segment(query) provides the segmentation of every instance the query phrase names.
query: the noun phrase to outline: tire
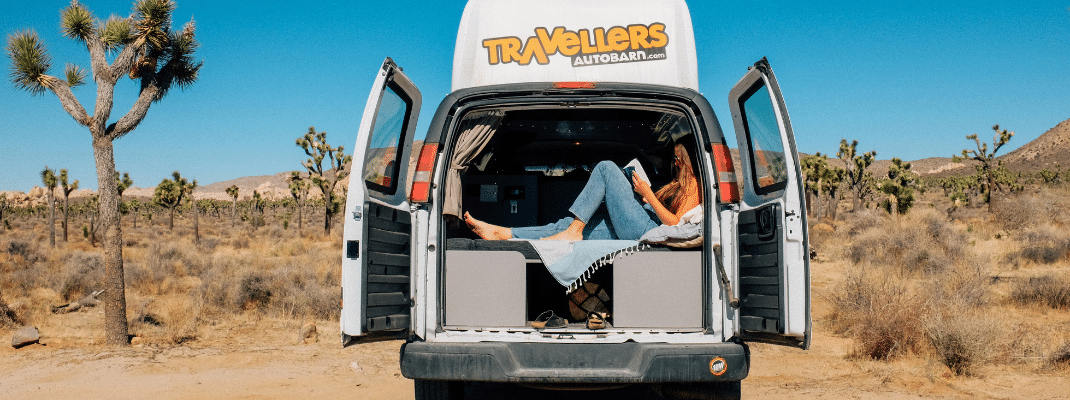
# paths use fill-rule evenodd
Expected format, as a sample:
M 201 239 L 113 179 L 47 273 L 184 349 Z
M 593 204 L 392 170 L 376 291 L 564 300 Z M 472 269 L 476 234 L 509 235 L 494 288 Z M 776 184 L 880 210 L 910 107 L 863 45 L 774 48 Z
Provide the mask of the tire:
M 668 383 L 661 385 L 661 394 L 668 399 L 688 399 L 711 400 L 734 400 L 741 399 L 741 381 L 733 381 L 731 382 L 691 383 Z
M 415 400 L 462 400 L 464 396 L 464 382 L 456 381 L 422 380 L 418 379 L 414 380 Z

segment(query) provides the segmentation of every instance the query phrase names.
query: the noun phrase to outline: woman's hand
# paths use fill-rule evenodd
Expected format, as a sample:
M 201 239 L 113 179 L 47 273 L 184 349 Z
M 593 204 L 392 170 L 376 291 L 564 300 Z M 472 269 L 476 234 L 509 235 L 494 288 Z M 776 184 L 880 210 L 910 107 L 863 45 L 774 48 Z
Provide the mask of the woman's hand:
M 633 171 L 631 177 L 633 185 L 634 190 L 643 198 L 645 202 L 650 203 L 650 199 L 656 198 L 652 190 L 648 184 L 643 180 Z

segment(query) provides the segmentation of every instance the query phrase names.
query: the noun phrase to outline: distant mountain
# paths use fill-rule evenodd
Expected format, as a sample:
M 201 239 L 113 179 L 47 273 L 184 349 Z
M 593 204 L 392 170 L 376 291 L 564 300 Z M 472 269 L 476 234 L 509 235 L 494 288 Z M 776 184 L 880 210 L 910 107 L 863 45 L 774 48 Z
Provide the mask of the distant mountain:
M 1045 169 L 1059 169 L 1070 167 L 1070 119 L 1060 123 L 1046 132 L 1036 139 L 1005 155 L 998 157 L 1012 170 L 1018 172 L 1033 172 Z

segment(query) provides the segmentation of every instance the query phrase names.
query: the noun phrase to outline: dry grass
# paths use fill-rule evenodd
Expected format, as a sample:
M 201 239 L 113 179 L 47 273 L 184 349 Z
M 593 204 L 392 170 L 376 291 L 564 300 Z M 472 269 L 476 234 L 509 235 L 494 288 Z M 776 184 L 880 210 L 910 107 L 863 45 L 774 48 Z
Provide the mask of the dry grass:
M 934 311 L 925 321 L 925 332 L 938 360 L 950 369 L 952 373 L 959 375 L 972 375 L 976 373 L 976 367 L 992 358 L 999 350 L 999 344 L 1001 321 L 982 310 L 974 309 L 958 309 L 951 307 Z
M 891 266 L 905 275 L 912 275 L 916 273 L 934 273 L 942 271 L 952 266 L 970 262 L 966 247 L 968 243 L 964 235 L 951 227 L 944 216 L 932 209 L 920 209 L 894 220 L 886 216 L 874 215 L 875 212 L 862 213 L 847 231 L 854 240 L 845 249 L 845 257 L 855 264 Z
M 843 285 L 829 296 L 834 311 L 828 317 L 834 332 L 852 336 L 858 340 L 857 346 L 852 353 L 854 356 L 885 360 L 914 352 L 921 343 L 922 331 L 921 319 L 924 302 L 901 281 L 885 271 L 875 270 L 867 271 L 864 267 L 847 270 Z
M 831 304 L 831 311 L 826 317 L 833 331 L 855 339 L 856 346 L 849 356 L 863 359 L 886 360 L 907 357 L 924 357 L 944 365 L 954 375 L 977 375 L 980 366 L 993 361 L 1005 360 L 1017 362 L 1058 357 L 1062 354 L 1053 349 L 1046 331 L 1036 326 L 1018 322 L 1024 317 L 1004 308 L 1003 292 L 994 289 L 993 264 L 1004 249 L 1020 250 L 1018 241 L 994 239 L 1002 228 L 978 219 L 962 222 L 951 221 L 934 207 L 917 209 L 898 219 L 872 212 L 863 212 L 848 220 L 842 234 L 825 229 L 817 235 L 835 235 L 835 240 L 843 243 L 842 258 L 851 265 L 844 269 L 842 281 L 834 290 L 824 294 Z M 1034 283 L 1020 286 L 1034 290 L 1045 287 Z M 1015 327 L 1015 332 L 1008 336 L 1004 329 L 1009 325 Z
M 1065 276 L 1044 275 L 1039 277 L 1033 277 L 1019 281 L 1010 296 L 1013 301 L 1020 304 L 1038 304 L 1057 309 L 1070 309 L 1070 279 Z
M 299 320 L 337 320 L 340 304 L 341 233 L 338 226 L 331 237 L 324 236 L 314 222 L 307 221 L 304 232 L 282 228 L 282 217 L 267 215 L 267 225 L 254 229 L 245 223 L 231 229 L 229 219 L 201 218 L 201 240 L 193 241 L 191 221 L 177 217 L 174 232 L 166 229 L 166 218 L 157 218 L 151 223 L 142 218 L 134 230 L 130 216 L 123 219 L 124 247 L 124 267 L 131 332 L 149 344 L 170 345 L 196 340 L 212 327 L 239 318 L 268 316 Z M 39 217 L 15 217 L 10 219 L 13 230 L 0 233 L 0 311 L 12 309 L 12 323 L 41 323 L 46 326 L 63 326 L 61 320 L 72 316 L 51 314 L 50 307 L 75 300 L 103 286 L 102 249 L 91 246 L 83 237 L 72 235 L 70 244 L 57 240 L 57 248 L 48 247 L 46 222 Z M 75 219 L 71 226 L 79 226 L 83 222 Z

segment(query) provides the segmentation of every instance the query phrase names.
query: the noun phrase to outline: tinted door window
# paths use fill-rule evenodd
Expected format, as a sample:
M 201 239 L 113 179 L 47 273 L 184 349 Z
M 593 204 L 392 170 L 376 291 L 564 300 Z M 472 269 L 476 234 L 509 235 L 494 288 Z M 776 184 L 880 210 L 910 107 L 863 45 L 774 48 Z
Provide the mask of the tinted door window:
M 376 114 L 375 121 L 364 163 L 364 178 L 369 188 L 387 194 L 392 194 L 396 192 L 399 172 L 407 169 L 408 165 L 398 165 L 402 149 L 399 144 L 404 143 L 404 136 L 413 101 L 401 95 L 401 91 L 390 85 L 384 90 L 382 99 Z
M 783 189 L 786 185 L 787 179 L 787 166 L 784 156 L 784 147 L 779 127 L 770 95 L 767 88 L 764 84 L 759 84 L 740 99 L 751 154 L 752 166 L 750 173 L 755 183 L 755 190 L 757 194 L 762 195 Z

